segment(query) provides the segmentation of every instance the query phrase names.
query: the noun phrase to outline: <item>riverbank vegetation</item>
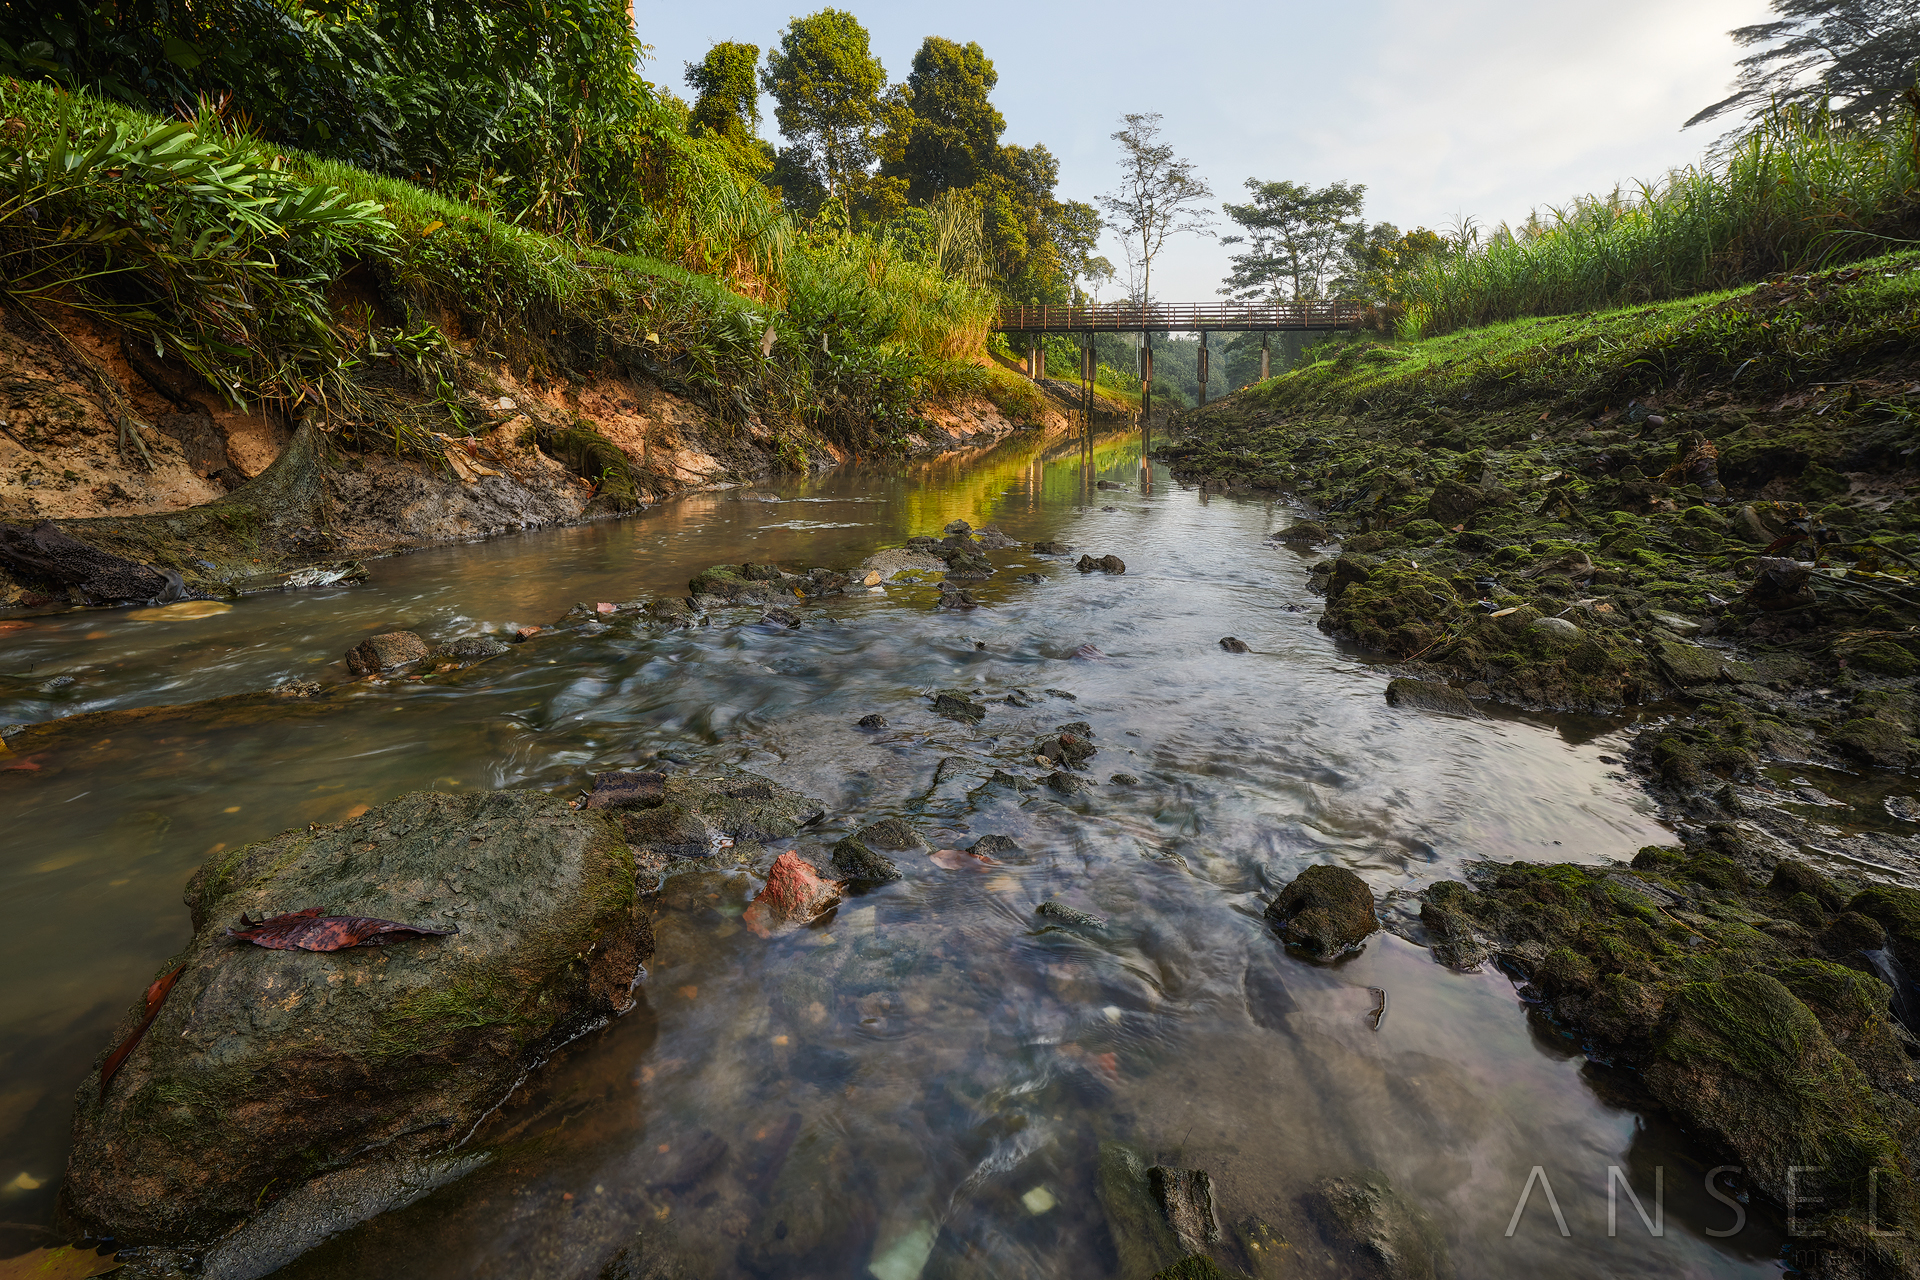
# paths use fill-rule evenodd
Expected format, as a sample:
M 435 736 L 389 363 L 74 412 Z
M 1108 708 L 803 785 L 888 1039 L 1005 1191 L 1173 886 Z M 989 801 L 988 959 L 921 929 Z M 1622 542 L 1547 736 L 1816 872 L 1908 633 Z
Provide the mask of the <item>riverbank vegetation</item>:
M 689 78 L 701 94 L 692 107 L 639 77 L 640 46 L 622 7 L 588 2 L 520 23 L 510 6 L 471 11 L 418 0 L 335 16 L 213 0 L 116 17 L 94 5 L 38 15 L 9 10 L 0 30 L 0 166 L 14 195 L 0 209 L 10 305 L 91 313 L 161 359 L 181 360 L 227 403 L 298 414 L 320 407 L 358 437 L 431 458 L 431 434 L 466 430 L 460 356 L 485 353 L 555 376 L 611 364 L 699 400 L 724 423 L 813 432 L 853 450 L 893 450 L 927 398 L 986 394 L 1019 420 L 1040 412 L 1035 396 L 983 356 L 994 302 L 1014 288 L 1052 294 L 1067 286 L 1061 247 L 1092 242 L 1090 211 L 1049 202 L 1056 167 L 1042 148 L 999 147 L 991 65 L 978 50 L 930 40 L 914 70 L 921 113 L 893 111 L 880 186 L 925 198 L 821 200 L 763 184 L 780 166 L 753 130 L 754 46 L 722 45 Z M 972 184 L 927 190 L 915 160 L 943 119 L 969 115 L 982 158 Z M 964 92 L 942 96 L 957 57 Z

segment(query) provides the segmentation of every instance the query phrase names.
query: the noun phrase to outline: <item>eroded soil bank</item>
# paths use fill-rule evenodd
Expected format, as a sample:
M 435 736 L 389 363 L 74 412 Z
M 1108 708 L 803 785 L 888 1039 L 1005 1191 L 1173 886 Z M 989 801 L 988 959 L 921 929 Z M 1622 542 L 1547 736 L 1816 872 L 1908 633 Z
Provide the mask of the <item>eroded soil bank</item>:
M 380 406 L 384 427 L 339 417 L 320 402 L 292 409 L 235 410 L 182 363 L 145 352 L 85 316 L 0 311 L 0 523 L 27 530 L 46 522 L 90 547 L 181 577 L 186 593 L 222 595 L 279 586 L 289 572 L 308 566 L 339 567 L 359 557 L 613 516 L 679 493 L 841 464 L 849 455 L 817 433 L 767 427 L 669 389 L 644 371 L 611 364 L 515 364 L 460 336 L 456 317 L 445 317 L 457 385 L 421 386 L 397 360 Z M 1012 416 L 981 396 L 926 403 L 900 447 L 908 456 L 980 448 L 1021 429 L 1058 430 L 1066 424 L 1058 396 L 1035 397 L 1040 412 Z M 0 607 L 114 602 L 114 598 L 20 562 L 0 559 Z

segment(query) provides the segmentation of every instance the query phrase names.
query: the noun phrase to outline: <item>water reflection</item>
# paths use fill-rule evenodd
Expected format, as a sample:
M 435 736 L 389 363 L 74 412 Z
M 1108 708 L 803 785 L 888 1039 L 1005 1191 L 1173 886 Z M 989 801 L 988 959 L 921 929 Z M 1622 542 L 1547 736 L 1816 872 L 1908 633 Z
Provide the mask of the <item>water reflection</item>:
M 1758 1255 L 1697 1234 L 1607 1239 L 1593 1225 L 1594 1188 L 1641 1143 L 1632 1109 L 1602 1102 L 1573 1060 L 1540 1052 L 1504 978 L 1452 976 L 1390 937 L 1339 968 L 1313 968 L 1278 954 L 1258 915 L 1272 889 L 1314 861 L 1342 861 L 1384 893 L 1455 873 L 1464 859 L 1617 857 L 1665 834 L 1604 756 L 1620 750 L 1614 726 L 1433 718 L 1385 707 L 1384 678 L 1317 632 L 1300 556 L 1261 543 L 1291 512 L 1253 499 L 1200 500 L 1168 483 L 1099 492 L 1088 479 L 1133 480 L 1138 457 L 1124 438 L 1098 443 L 1095 478 L 1080 474 L 1075 447 L 1021 439 L 978 458 L 842 472 L 745 495 L 698 495 L 631 520 L 380 561 L 365 589 L 247 599 L 222 615 L 167 624 L 92 613 L 0 634 L 13 692 L 0 718 L 32 719 L 53 709 L 149 706 L 261 687 L 286 674 L 335 673 L 339 653 L 371 632 L 411 626 L 437 639 L 514 622 L 548 623 L 573 602 L 677 593 L 707 564 L 748 559 L 836 565 L 956 518 L 1127 560 L 1126 576 L 1079 575 L 1066 559 L 1004 551 L 974 613 L 939 613 L 935 583 L 909 581 L 813 610 L 800 630 L 754 624 L 544 636 L 447 684 L 350 685 L 314 703 L 234 703 L 85 723 L 0 775 L 10 845 L 0 859 L 0 949 L 15 979 L 0 994 L 0 1144 L 47 1186 L 8 1194 L 7 1218 L 45 1213 L 64 1147 L 65 1099 L 121 1008 L 185 936 L 178 888 L 205 854 L 303 822 L 331 822 L 413 788 L 579 785 L 594 771 L 658 757 L 738 763 L 830 801 L 832 814 L 803 853 L 879 816 L 904 815 L 940 846 L 1000 832 L 1022 850 L 986 875 L 913 862 L 904 882 L 846 905 L 826 927 L 763 942 L 738 924 L 753 879 L 737 870 L 669 882 L 646 1009 L 583 1045 L 493 1122 L 494 1166 L 297 1264 L 298 1275 L 591 1275 L 614 1253 L 671 1237 L 696 1275 L 1086 1275 L 1113 1254 L 1092 1190 L 1097 1143 L 1113 1137 L 1213 1174 L 1229 1217 L 1259 1217 L 1316 1257 L 1298 1197 L 1319 1176 L 1377 1167 L 1440 1222 L 1462 1268 L 1475 1274 L 1734 1274 Z M 1030 776 L 1033 740 L 1070 719 L 1094 729 L 1093 789 L 1075 798 L 984 784 L 996 769 Z M 1537 1230 L 1500 1234 L 1532 1165 L 1581 1190 L 1576 1244 Z M 978 727 L 934 718 L 925 695 L 948 687 L 993 700 Z M 1050 897 L 1111 920 L 1104 932 L 1044 929 L 1033 908 Z M 76 674 L 72 694 L 42 689 L 53 670 Z M 878 710 L 892 728 L 861 734 L 853 720 Z

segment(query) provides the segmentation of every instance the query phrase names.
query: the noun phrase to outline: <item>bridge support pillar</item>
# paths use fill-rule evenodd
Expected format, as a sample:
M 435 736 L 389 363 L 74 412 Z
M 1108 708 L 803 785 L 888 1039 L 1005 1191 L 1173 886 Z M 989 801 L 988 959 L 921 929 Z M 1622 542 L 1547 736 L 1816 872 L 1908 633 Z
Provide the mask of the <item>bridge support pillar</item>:
M 1151 395 L 1153 364 L 1153 356 L 1150 331 L 1143 331 L 1142 336 L 1141 362 L 1142 393 L 1141 428 L 1141 472 L 1143 492 L 1150 492 L 1151 480 L 1151 465 L 1149 459 L 1151 432 Z
M 1263 383 L 1270 378 L 1270 333 L 1263 332 L 1262 337 L 1260 379 Z
M 1200 335 L 1197 376 L 1199 406 L 1204 407 L 1208 398 L 1209 366 L 1208 332 L 1202 329 Z

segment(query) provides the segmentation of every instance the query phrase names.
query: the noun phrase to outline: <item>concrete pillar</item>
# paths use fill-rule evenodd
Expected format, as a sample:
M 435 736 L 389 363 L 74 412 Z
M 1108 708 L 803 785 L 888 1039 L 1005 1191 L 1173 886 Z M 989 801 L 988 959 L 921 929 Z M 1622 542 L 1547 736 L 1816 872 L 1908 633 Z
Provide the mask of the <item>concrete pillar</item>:
M 1264 382 L 1270 377 L 1270 354 L 1269 345 L 1271 333 L 1263 333 L 1262 338 L 1260 380 Z
M 1197 375 L 1199 405 L 1203 407 L 1207 401 L 1207 391 L 1209 379 L 1209 360 L 1208 333 L 1203 329 L 1200 334 L 1200 344 Z

